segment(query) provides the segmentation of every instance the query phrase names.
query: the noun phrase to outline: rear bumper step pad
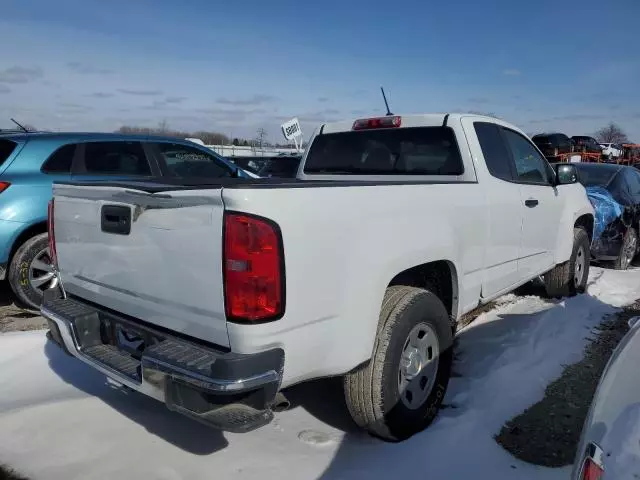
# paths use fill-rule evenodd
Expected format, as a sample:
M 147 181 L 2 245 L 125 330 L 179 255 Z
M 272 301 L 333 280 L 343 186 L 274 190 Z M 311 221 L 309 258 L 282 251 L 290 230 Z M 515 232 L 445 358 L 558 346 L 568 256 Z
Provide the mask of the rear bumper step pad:
M 41 312 L 49 321 L 51 331 L 50 338 L 68 353 L 78 358 L 121 384 L 165 403 L 167 407 L 201 422 L 227 431 L 240 432 L 250 431 L 267 423 L 274 417 L 271 408 L 280 385 L 284 363 L 284 352 L 279 348 L 251 355 L 242 355 L 216 349 L 158 331 L 140 322 L 88 304 L 74 298 L 60 299 L 46 293 Z M 138 340 L 135 346 L 121 344 L 118 332 L 130 332 Z

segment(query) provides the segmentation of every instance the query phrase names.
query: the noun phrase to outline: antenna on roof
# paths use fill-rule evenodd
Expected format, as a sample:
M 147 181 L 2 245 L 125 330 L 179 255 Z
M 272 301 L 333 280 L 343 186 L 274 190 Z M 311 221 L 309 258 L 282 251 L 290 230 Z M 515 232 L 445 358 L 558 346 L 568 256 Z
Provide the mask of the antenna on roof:
M 12 118 L 9 119 L 14 123 L 22 130 L 26 133 L 29 133 L 29 130 L 22 125 L 14 119 Z
M 383 98 L 387 112 L 386 113 L 387 116 L 390 116 L 394 114 L 390 111 L 386 96 L 384 90 L 382 86 L 380 87 Z

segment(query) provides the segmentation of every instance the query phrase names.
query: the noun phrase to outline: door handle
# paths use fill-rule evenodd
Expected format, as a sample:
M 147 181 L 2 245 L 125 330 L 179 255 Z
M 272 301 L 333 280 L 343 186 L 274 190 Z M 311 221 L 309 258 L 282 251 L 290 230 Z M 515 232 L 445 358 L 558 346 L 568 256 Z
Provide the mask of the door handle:
M 102 232 L 125 235 L 129 235 L 131 230 L 131 209 L 125 206 L 111 205 L 103 205 L 101 209 L 101 228 Z
M 527 207 L 532 208 L 537 206 L 539 202 L 538 201 L 537 199 L 528 199 L 524 202 Z

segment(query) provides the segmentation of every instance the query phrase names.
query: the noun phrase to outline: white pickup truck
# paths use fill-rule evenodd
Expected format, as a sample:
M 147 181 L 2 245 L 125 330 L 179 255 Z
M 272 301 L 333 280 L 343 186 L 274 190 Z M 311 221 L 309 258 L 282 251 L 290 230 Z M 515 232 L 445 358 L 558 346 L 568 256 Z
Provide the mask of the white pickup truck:
M 183 178 L 110 183 L 56 183 L 50 211 L 50 249 L 55 258 L 64 294 L 47 293 L 41 313 L 50 320 L 50 337 L 66 351 L 122 384 L 160 400 L 169 408 L 222 429 L 245 432 L 269 422 L 277 392 L 296 383 L 325 376 L 343 376 L 346 402 L 355 422 L 381 438 L 400 441 L 425 428 L 433 419 L 444 397 L 450 374 L 455 323 L 462 315 L 542 275 L 550 296 L 568 295 L 585 290 L 594 213 L 570 163 L 553 168 L 521 130 L 494 118 L 455 113 L 370 118 L 322 125 L 314 135 L 295 179 L 204 179 Z

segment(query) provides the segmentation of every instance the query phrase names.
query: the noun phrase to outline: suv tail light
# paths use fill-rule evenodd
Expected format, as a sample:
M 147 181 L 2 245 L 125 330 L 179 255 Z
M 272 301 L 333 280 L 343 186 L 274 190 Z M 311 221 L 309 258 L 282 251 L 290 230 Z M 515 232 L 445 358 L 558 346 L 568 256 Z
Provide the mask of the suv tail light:
M 284 258 L 281 233 L 277 224 L 266 219 L 243 213 L 226 213 L 224 224 L 224 250 L 223 254 L 225 307 L 227 317 L 230 321 L 247 322 L 254 322 L 279 319 L 284 313 Z
M 381 128 L 396 128 L 401 126 L 401 116 L 386 116 L 384 117 L 369 118 L 363 119 L 358 119 L 353 123 L 352 130 L 378 129 Z
M 54 267 L 57 268 L 57 255 L 55 239 L 54 224 L 54 199 L 51 199 L 48 204 L 47 231 L 48 229 L 48 242 L 50 254 L 50 259 Z
M 6 182 L 0 181 L 0 193 L 1 193 L 7 189 L 11 184 L 8 182 Z

